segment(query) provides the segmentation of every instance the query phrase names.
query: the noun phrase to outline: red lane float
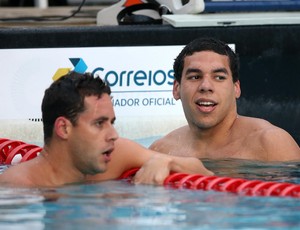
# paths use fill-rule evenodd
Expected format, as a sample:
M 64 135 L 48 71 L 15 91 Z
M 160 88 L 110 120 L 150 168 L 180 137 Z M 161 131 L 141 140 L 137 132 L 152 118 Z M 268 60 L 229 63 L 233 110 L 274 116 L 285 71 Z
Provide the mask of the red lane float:
M 248 180 L 239 178 L 235 178 L 214 176 L 205 176 L 198 174 L 175 173 L 171 173 L 164 181 L 164 186 L 169 186 L 175 188 L 183 188 L 197 190 L 212 190 L 222 192 L 229 192 L 249 196 L 270 196 L 289 197 L 300 198 L 300 184 L 295 184 L 289 183 L 264 181 L 256 180 Z M 119 179 L 125 179 L 130 182 L 132 178 L 139 169 L 140 168 L 135 168 L 125 172 L 121 175 Z
M 0 138 L 0 164 L 11 164 L 16 156 L 20 156 L 21 158 L 21 162 L 31 159 L 37 156 L 39 152 L 41 152 L 42 148 L 36 145 L 24 143 L 23 141 L 13 140 L 12 140 L 5 138 Z
M 10 152 L 11 151 L 18 146 L 22 144 L 24 144 L 24 142 L 20 141 L 13 140 L 7 139 L 1 139 L 0 144 L 0 163 L 5 163 L 5 161 L 7 157 Z

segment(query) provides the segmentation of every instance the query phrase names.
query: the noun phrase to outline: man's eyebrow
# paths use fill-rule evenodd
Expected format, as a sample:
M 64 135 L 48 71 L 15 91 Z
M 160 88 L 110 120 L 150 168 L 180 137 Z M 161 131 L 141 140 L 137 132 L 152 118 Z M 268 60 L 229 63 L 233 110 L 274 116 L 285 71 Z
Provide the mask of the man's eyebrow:
M 186 70 L 186 74 L 195 73 L 201 73 L 203 72 L 199 69 L 195 68 L 190 68 Z M 215 69 L 211 72 L 216 73 L 221 73 L 219 72 L 223 73 L 228 74 L 228 72 L 226 68 L 217 68 Z
M 211 72 L 216 73 L 221 73 L 219 72 L 223 73 L 228 74 L 228 72 L 226 68 L 219 68 L 215 69 Z
M 95 117 L 94 121 L 105 121 L 109 120 L 109 117 L 105 116 L 100 116 L 96 118 Z
M 187 69 L 185 74 L 196 73 L 201 73 L 203 72 L 199 69 L 195 68 L 189 68 Z
M 94 120 L 98 121 L 102 120 L 100 121 L 105 121 L 112 120 L 110 121 L 115 122 L 116 118 L 117 117 L 113 117 L 111 120 L 109 117 L 105 116 L 101 116 L 99 117 Z

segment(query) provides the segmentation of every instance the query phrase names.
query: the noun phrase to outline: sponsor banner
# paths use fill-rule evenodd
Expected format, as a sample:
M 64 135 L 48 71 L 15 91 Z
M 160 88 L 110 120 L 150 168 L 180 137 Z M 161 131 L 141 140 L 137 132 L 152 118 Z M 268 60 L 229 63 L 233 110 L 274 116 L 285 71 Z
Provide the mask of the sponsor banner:
M 172 68 L 174 59 L 184 46 L 147 46 L 145 47 L 103 47 L 81 48 L 56 48 L 34 49 L 1 49 L 0 75 L 1 85 L 0 95 L 1 107 L 0 119 L 37 119 L 41 118 L 41 103 L 45 89 L 52 83 L 55 78 L 69 70 L 74 70 L 80 72 L 92 72 L 110 83 L 113 97 L 112 101 L 116 112 L 116 117 L 145 116 L 183 116 L 182 108 L 179 101 L 174 100 L 172 94 L 172 87 L 174 76 Z

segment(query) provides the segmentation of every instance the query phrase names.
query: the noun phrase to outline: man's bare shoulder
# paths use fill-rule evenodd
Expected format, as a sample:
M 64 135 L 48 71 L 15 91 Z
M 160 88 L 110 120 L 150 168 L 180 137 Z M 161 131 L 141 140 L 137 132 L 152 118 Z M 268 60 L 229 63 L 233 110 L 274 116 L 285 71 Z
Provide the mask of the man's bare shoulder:
M 260 140 L 262 145 L 264 149 L 268 154 L 268 159 L 271 161 L 285 161 L 300 160 L 300 149 L 298 145 L 291 135 L 287 132 L 279 127 L 274 126 L 269 128 L 262 131 L 260 136 L 262 136 Z
M 236 120 L 226 138 L 226 133 L 219 135 L 222 139 L 215 138 L 213 142 L 205 143 L 205 140 L 195 136 L 191 132 L 188 126 L 184 126 L 171 132 L 153 143 L 150 148 L 156 151 L 169 154 L 180 155 L 182 153 L 193 156 L 218 157 L 233 157 L 266 161 L 283 161 L 300 160 L 300 150 L 298 145 L 291 135 L 284 130 L 272 124 L 266 120 L 258 118 L 239 116 Z M 200 151 L 200 147 L 205 145 L 209 147 L 208 152 Z M 218 145 L 214 143 L 219 143 Z
M 26 187 L 30 187 L 34 185 L 30 179 L 30 176 L 28 175 L 28 171 L 26 167 L 23 166 L 27 163 L 26 162 L 15 165 L 9 166 L 9 168 L 5 170 L 1 175 L 0 173 L 0 184 L 2 185 L 15 186 Z
M 242 116 L 238 116 L 237 122 L 238 121 L 240 121 L 243 126 L 246 126 L 251 127 L 256 129 L 259 128 L 261 129 L 267 127 L 273 126 L 270 122 L 264 119 L 254 117 Z
M 264 119 L 247 117 L 241 117 L 241 124 L 237 125 L 239 129 L 245 134 L 247 134 L 248 143 L 252 142 L 252 146 L 260 147 L 265 156 L 265 160 L 270 161 L 283 161 L 300 160 L 300 149 L 298 145 L 291 135 L 288 132 L 281 128 L 272 124 Z
M 186 126 L 183 126 L 172 131 L 166 135 L 159 139 L 155 141 L 151 144 L 149 148 L 158 152 L 165 153 L 167 153 L 168 154 L 171 150 L 175 148 L 176 149 L 178 144 L 181 145 L 185 142 L 185 139 L 189 133 L 189 128 L 186 124 Z
M 236 120 L 240 120 L 240 122 L 238 121 L 236 126 L 235 128 L 248 135 L 252 133 L 254 133 L 262 137 L 266 135 L 266 134 L 270 134 L 272 133 L 274 134 L 287 136 L 291 137 L 292 136 L 288 134 L 288 132 L 283 129 L 279 127 L 274 125 L 268 121 L 264 119 L 251 117 L 240 116 L 240 118 Z

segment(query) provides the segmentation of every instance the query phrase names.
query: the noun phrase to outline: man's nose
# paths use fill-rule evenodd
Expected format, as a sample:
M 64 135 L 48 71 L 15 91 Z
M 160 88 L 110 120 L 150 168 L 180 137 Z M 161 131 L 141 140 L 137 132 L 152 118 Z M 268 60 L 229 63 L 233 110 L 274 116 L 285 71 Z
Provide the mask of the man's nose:
M 118 133 L 113 125 L 111 125 L 111 128 L 108 134 L 108 139 L 111 140 L 116 141 L 117 140 L 119 136 Z
M 212 81 L 212 79 L 208 76 L 204 76 L 200 82 L 199 85 L 199 91 L 202 92 L 209 92 L 207 91 L 213 92 L 213 86 L 214 88 Z

